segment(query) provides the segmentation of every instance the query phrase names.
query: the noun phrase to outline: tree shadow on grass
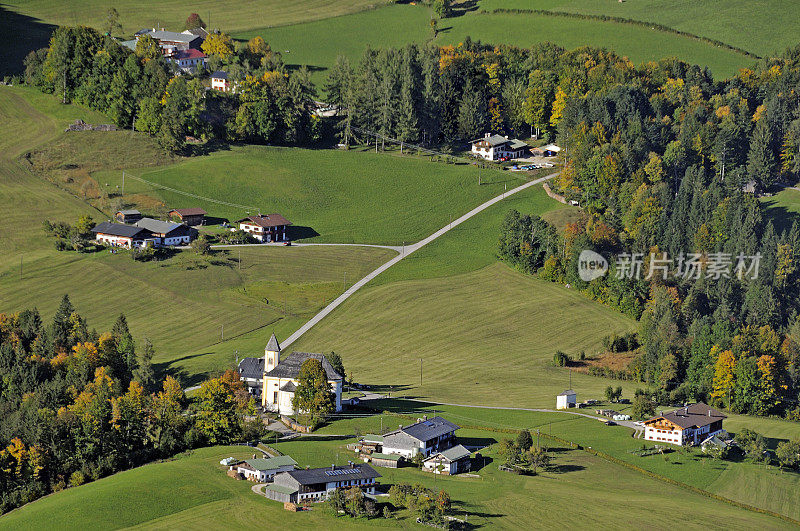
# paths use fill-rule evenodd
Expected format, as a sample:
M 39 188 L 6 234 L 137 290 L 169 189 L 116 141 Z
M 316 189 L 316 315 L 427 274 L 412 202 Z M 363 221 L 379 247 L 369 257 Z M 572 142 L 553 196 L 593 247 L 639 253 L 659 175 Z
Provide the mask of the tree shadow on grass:
M 24 58 L 30 51 L 47 47 L 52 33 L 56 27 L 42 22 L 31 17 L 14 12 L 0 4 L 0 77 L 7 75 L 20 74 L 24 71 Z
M 196 354 L 189 355 L 165 362 L 154 363 L 153 368 L 159 381 L 168 375 L 176 379 L 183 388 L 198 385 L 210 376 L 211 372 L 206 372 L 190 374 L 182 367 L 175 367 L 178 363 L 203 356 L 213 354 L 211 353 Z

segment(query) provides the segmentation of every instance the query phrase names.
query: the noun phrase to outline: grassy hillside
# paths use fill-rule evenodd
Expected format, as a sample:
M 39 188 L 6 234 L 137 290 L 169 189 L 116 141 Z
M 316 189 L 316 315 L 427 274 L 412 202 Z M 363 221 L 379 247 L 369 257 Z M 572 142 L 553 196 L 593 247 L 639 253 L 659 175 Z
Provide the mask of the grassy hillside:
M 497 454 L 494 446 L 483 453 L 488 457 L 486 466 L 479 468 L 480 479 L 434 477 L 414 469 L 380 469 L 383 485 L 399 482 L 422 483 L 433 488 L 446 490 L 451 494 L 456 515 L 479 527 L 518 529 L 534 522 L 551 522 L 555 510 L 559 515 L 559 524 L 574 528 L 586 528 L 589 522 L 614 522 L 615 526 L 636 527 L 648 520 L 650 529 L 669 529 L 677 525 L 700 528 L 713 526 L 723 520 L 729 528 L 780 528 L 782 523 L 776 519 L 743 510 L 657 481 L 578 451 L 561 450 L 556 454 L 555 469 L 535 477 L 519 476 L 498 471 L 496 464 Z M 318 509 L 309 512 L 291 513 L 284 511 L 281 505 L 250 492 L 251 483 L 227 478 L 217 461 L 228 456 L 246 457 L 248 453 L 236 447 L 216 447 L 201 449 L 167 462 L 149 465 L 49 496 L 0 518 L 0 529 L 28 529 L 49 528 L 70 529 L 134 527 L 152 529 L 202 529 L 251 525 L 256 514 L 260 525 L 279 526 L 292 529 L 313 527 L 360 528 L 387 527 L 418 528 L 417 524 L 402 510 L 392 519 L 357 520 L 333 517 Z M 330 440 L 304 439 L 277 444 L 281 451 L 294 457 L 301 465 L 324 466 L 337 461 L 342 463 L 353 454 L 343 449 L 348 439 Z M 460 436 L 490 444 L 500 436 L 489 432 L 461 430 Z
M 550 41 L 569 49 L 584 45 L 590 45 L 610 48 L 638 63 L 673 55 L 688 61 L 710 67 L 719 78 L 731 75 L 739 68 L 750 64 L 752 60 L 740 54 L 693 39 L 633 25 L 535 14 L 490 14 L 470 12 L 460 16 L 441 21 L 437 44 L 456 44 L 468 36 L 475 40 L 497 44 L 504 43 L 527 47 L 539 42 Z M 324 79 L 324 69 L 330 67 L 338 55 L 346 55 L 353 61 L 358 60 L 366 45 L 374 47 L 399 46 L 411 42 L 423 43 L 431 38 L 429 26 L 430 14 L 424 6 L 396 5 L 389 7 L 330 19 L 276 28 L 257 29 L 235 33 L 236 38 L 247 39 L 260 34 L 274 49 L 282 51 L 284 60 L 290 64 L 304 64 L 315 68 L 314 79 L 319 85 Z
M 164 190 L 130 179 L 125 182 L 126 194 L 142 194 L 159 197 L 170 207 L 202 206 L 213 216 L 237 220 L 249 213 L 281 213 L 294 223 L 294 237 L 307 238 L 319 234 L 313 241 L 345 243 L 373 243 L 399 245 L 421 239 L 480 203 L 523 181 L 518 175 L 484 171 L 484 185 L 478 185 L 478 169 L 466 164 L 455 165 L 431 162 L 426 159 L 372 152 L 245 146 L 190 159 L 164 168 L 131 170 L 125 173 L 184 192 L 249 207 L 245 209 L 222 205 Z M 95 177 L 102 187 L 112 190 L 121 185 L 122 171 L 96 172 Z
M 481 0 L 479 5 L 482 10 L 507 9 L 540 9 L 562 12 L 609 16 L 652 22 L 726 43 L 760 55 L 766 55 L 782 51 L 785 47 L 797 45 L 800 28 L 800 4 L 791 0 L 765 0 L 758 2 L 743 0 L 727 0 L 723 3 L 713 0 L 641 0 L 622 2 L 610 0 Z M 776 17 L 780 22 L 776 24 Z
M 308 0 L 288 5 L 277 0 L 199 0 L 191 2 L 160 2 L 153 0 L 142 0 L 138 1 L 122 0 L 111 5 L 101 0 L 75 0 L 66 4 L 41 0 L 9 0 L 4 3 L 9 9 L 57 25 L 86 25 L 102 30 L 106 21 L 106 11 L 113 6 L 119 13 L 119 20 L 123 27 L 120 34 L 129 35 L 144 27 L 160 26 L 175 31 L 181 31 L 189 14 L 195 12 L 211 27 L 230 31 L 262 26 L 276 26 L 337 16 L 375 7 L 389 3 L 385 0 Z
M 213 370 L 225 369 L 236 361 L 234 348 L 211 360 L 203 356 L 202 348 L 253 330 L 264 344 L 270 330 L 286 335 L 345 289 L 344 281 L 353 282 L 395 254 L 385 249 L 351 247 L 247 248 L 239 252 L 221 251 L 207 259 L 183 252 L 164 262 L 140 263 L 132 261 L 128 254 L 57 252 L 40 227 L 42 219 L 72 221 L 82 214 L 89 214 L 99 221 L 104 215 L 29 171 L 27 161 L 15 158 L 27 147 L 41 147 L 46 142 L 64 138 L 63 125 L 76 118 L 100 123 L 105 118 L 74 105 L 62 106 L 51 97 L 27 90 L 1 87 L 0 96 L 0 203 L 6 207 L 0 221 L 0 312 L 37 307 L 48 321 L 63 294 L 68 293 L 79 310 L 97 330 L 109 329 L 119 313 L 125 312 L 134 335 L 140 341 L 146 334 L 157 347 L 156 361 L 166 368 L 169 362 L 199 350 L 192 359 L 203 361 L 195 373 L 188 374 L 179 367 L 170 367 L 191 381 Z M 71 139 L 79 146 L 81 136 L 74 132 Z M 110 139 L 125 138 L 115 134 Z

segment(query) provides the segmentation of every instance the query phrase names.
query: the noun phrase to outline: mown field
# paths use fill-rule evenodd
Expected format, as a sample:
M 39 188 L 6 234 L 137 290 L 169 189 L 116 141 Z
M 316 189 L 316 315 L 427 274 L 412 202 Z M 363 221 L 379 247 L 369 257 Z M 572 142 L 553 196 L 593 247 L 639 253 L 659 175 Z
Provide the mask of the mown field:
M 99 330 L 109 329 L 120 312 L 125 314 L 137 341 L 147 336 L 155 343 L 159 366 L 184 375 L 188 383 L 212 371 L 224 370 L 235 363 L 236 352 L 230 349 L 211 359 L 203 356 L 203 348 L 254 330 L 265 340 L 273 329 L 280 335 L 288 334 L 345 289 L 345 282 L 353 282 L 394 255 L 392 250 L 360 247 L 245 248 L 240 251 L 219 251 L 210 257 L 199 257 L 187 251 L 162 262 L 141 263 L 132 261 L 128 254 L 58 252 L 40 227 L 43 219 L 73 222 L 80 214 L 89 214 L 99 222 L 105 215 L 27 170 L 27 161 L 15 158 L 26 149 L 63 137 L 63 125 L 77 117 L 97 122 L 104 121 L 103 117 L 76 106 L 60 106 L 50 97 L 27 90 L 0 88 L 0 203 L 6 206 L 0 222 L 0 311 L 14 311 L 37 306 L 47 323 L 64 293 L 69 294 L 76 308 Z M 168 363 L 195 351 L 193 359 L 202 361 L 198 370 L 190 374 Z
M 723 78 L 750 64 L 753 60 L 741 54 L 686 37 L 634 25 L 537 14 L 490 14 L 479 12 L 468 13 L 441 21 L 437 44 L 457 44 L 469 36 L 473 39 L 496 44 L 502 43 L 528 47 L 540 42 L 550 41 L 569 49 L 584 45 L 610 48 L 638 63 L 675 55 L 687 61 L 709 67 L 717 77 Z M 323 20 L 275 28 L 262 28 L 233 33 L 236 38 L 247 39 L 259 34 L 276 50 L 280 50 L 286 63 L 312 67 L 315 82 L 319 85 L 324 81 L 325 72 L 335 61 L 337 55 L 346 55 L 352 62 L 358 60 L 367 45 L 374 47 L 401 46 L 409 42 L 423 43 L 432 38 L 429 26 L 430 12 L 421 5 L 395 5 L 376 10 Z
M 399 482 L 420 483 L 435 489 L 445 489 L 452 497 L 455 514 L 475 526 L 510 529 L 534 526 L 551 526 L 554 514 L 558 514 L 558 525 L 581 529 L 596 526 L 596 522 L 614 522 L 614 526 L 637 527 L 647 520 L 649 529 L 670 529 L 677 525 L 692 528 L 711 527 L 723 520 L 732 529 L 759 528 L 776 529 L 785 525 L 781 520 L 751 512 L 671 486 L 579 451 L 564 448 L 556 450 L 553 470 L 534 477 L 517 476 L 497 470 L 496 442 L 502 434 L 475 430 L 460 430 L 459 435 L 474 444 L 492 444 L 483 451 L 485 462 L 476 464 L 480 478 L 438 477 L 412 469 L 380 469 L 382 484 L 388 485 Z M 368 527 L 413 528 L 419 527 L 405 510 L 397 511 L 392 519 L 336 519 L 318 508 L 310 512 L 288 513 L 277 503 L 253 494 L 249 482 L 237 482 L 227 477 L 218 461 L 227 456 L 248 457 L 250 453 L 237 447 L 214 447 L 197 450 L 163 463 L 152 464 L 49 496 L 0 518 L 0 529 L 30 529 L 47 528 L 71 529 L 132 527 L 151 529 L 200 529 L 251 525 L 254 514 L 262 525 L 290 528 L 327 527 L 362 529 Z M 301 466 L 325 466 L 337 462 L 342 464 L 353 455 L 343 447 L 353 439 L 346 438 L 306 439 L 277 443 L 278 450 L 295 458 Z M 130 501 L 120 505 L 120 498 Z
M 131 179 L 125 182 L 126 194 L 141 194 L 158 197 L 169 207 L 202 206 L 211 216 L 235 221 L 250 213 L 281 213 L 293 223 L 293 238 L 313 238 L 313 242 L 362 243 L 398 245 L 419 240 L 484 201 L 502 192 L 505 186 L 510 188 L 525 182 L 518 175 L 484 170 L 483 186 L 478 184 L 478 169 L 465 163 L 457 165 L 431 162 L 427 159 L 371 152 L 250 146 L 245 146 L 190 159 L 163 168 L 126 170 L 126 174 L 138 176 L 148 181 L 201 196 L 236 204 L 246 208 L 226 206 L 162 189 Z M 122 171 L 97 172 L 94 176 L 102 187 L 112 190 L 121 185 Z
M 800 4 L 791 0 L 765 0 L 756 3 L 748 0 L 727 0 L 723 3 L 713 0 L 641 0 L 621 2 L 610 0 L 481 0 L 479 4 L 481 10 L 491 11 L 497 9 L 532 9 L 617 17 L 660 24 L 678 30 L 720 41 L 762 56 L 781 52 L 785 47 L 797 45 L 800 28 Z

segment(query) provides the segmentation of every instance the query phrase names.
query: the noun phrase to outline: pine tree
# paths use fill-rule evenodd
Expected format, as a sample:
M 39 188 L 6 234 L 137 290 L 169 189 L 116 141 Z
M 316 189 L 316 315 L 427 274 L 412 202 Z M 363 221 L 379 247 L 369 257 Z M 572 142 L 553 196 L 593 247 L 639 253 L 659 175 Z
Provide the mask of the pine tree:
M 155 352 L 153 345 L 149 339 L 145 338 L 142 352 L 139 357 L 136 369 L 134 371 L 134 379 L 142 385 L 146 391 L 152 391 L 156 381 L 155 374 L 152 363 Z
M 68 295 L 65 294 L 54 316 L 51 331 L 51 339 L 55 348 L 68 349 L 72 347 L 69 340 L 70 336 L 71 326 L 70 319 L 75 310 L 70 300 Z
M 459 108 L 458 117 L 458 131 L 463 138 L 471 139 L 480 136 L 485 128 L 487 123 L 487 114 L 486 103 L 482 92 L 474 88 L 472 82 L 468 80 L 466 84 Z
M 773 148 L 773 135 L 770 124 L 766 116 L 762 115 L 756 124 L 751 138 L 750 149 L 748 155 L 748 172 L 750 177 L 754 179 L 764 189 L 769 188 L 775 181 L 777 177 L 778 162 Z

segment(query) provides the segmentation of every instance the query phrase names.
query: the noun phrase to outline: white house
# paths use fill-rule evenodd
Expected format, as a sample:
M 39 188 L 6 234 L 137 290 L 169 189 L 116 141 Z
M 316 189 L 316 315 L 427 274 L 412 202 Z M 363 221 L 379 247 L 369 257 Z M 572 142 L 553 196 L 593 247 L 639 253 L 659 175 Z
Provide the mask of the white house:
M 147 229 L 129 225 L 109 222 L 102 222 L 92 229 L 96 242 L 105 245 L 109 245 L 115 247 L 122 247 L 130 249 L 143 247 L 147 245 L 148 241 L 152 241 L 153 236 Z
M 264 243 L 286 241 L 287 237 L 286 233 L 288 226 L 292 224 L 285 218 L 278 214 L 260 215 L 239 219 L 238 221 L 240 229 L 248 233 L 257 240 Z
M 142 218 L 133 225 L 136 227 L 143 228 L 150 232 L 157 245 L 162 246 L 167 246 L 184 245 L 190 243 L 193 238 L 193 232 L 187 225 L 171 222 L 160 221 L 150 218 Z
M 460 444 L 451 448 L 433 454 L 424 460 L 423 464 L 423 468 L 428 471 L 435 473 L 447 475 L 452 475 L 464 472 L 469 471 L 471 466 L 470 455 L 470 451 Z
M 649 441 L 662 442 L 678 445 L 696 445 L 707 439 L 723 432 L 722 423 L 726 415 L 700 402 L 652 418 L 644 422 L 644 439 Z
M 210 78 L 211 82 L 211 89 L 218 90 L 224 92 L 228 92 L 232 90 L 232 85 L 228 78 L 228 73 L 223 71 L 216 71 L 211 74 Z
M 326 500 L 330 492 L 340 488 L 358 487 L 366 494 L 371 495 L 375 494 L 376 479 L 382 476 L 370 466 L 366 464 L 355 464 L 351 462 L 348 466 L 334 466 L 323 468 L 295 470 L 276 474 L 273 483 L 265 488 L 264 492 L 267 498 L 286 503 L 321 502 Z
M 269 458 L 255 458 L 246 460 L 230 466 L 230 469 L 242 474 L 247 479 L 259 482 L 263 482 L 270 481 L 278 473 L 294 470 L 297 464 L 296 461 L 289 456 L 278 456 Z
M 265 350 L 263 366 L 262 381 L 261 401 L 264 408 L 282 415 L 293 415 L 295 411 L 292 402 L 298 382 L 298 377 L 303 363 L 310 359 L 316 359 L 320 361 L 326 373 L 331 390 L 335 397 L 335 411 L 339 413 L 342 409 L 341 397 L 344 377 L 337 372 L 323 354 L 315 353 L 294 352 L 280 360 L 280 346 L 273 333 Z M 245 382 L 245 375 L 240 375 Z M 246 377 L 252 377 L 249 373 Z
M 565 390 L 557 396 L 557 409 L 567 409 L 571 408 L 576 407 L 576 393 L 572 390 Z
M 455 433 L 459 426 L 438 416 L 430 419 L 424 417 L 414 424 L 405 427 L 401 426 L 396 430 L 383 435 L 382 453 L 399 455 L 409 459 L 420 453 L 425 456 L 448 449 L 454 446 L 455 440 Z
M 523 141 L 516 139 L 510 139 L 506 136 L 488 134 L 487 132 L 483 138 L 472 141 L 471 153 L 486 160 L 495 161 L 504 158 L 511 159 L 522 158 L 528 150 L 528 145 Z

